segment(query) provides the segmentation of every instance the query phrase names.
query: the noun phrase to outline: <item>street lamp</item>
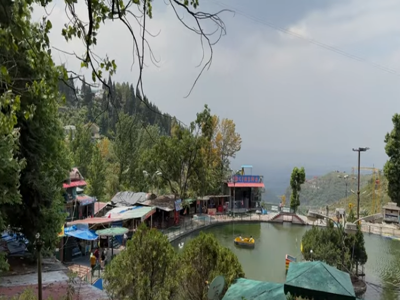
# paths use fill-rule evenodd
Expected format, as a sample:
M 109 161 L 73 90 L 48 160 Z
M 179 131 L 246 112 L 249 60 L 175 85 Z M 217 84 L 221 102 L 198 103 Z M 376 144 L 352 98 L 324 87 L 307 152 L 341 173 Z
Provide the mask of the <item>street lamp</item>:
M 358 174 L 357 197 L 357 219 L 359 219 L 359 213 L 360 195 L 360 156 L 361 152 L 365 152 L 370 149 L 367 147 L 361 147 L 357 148 L 353 148 L 352 150 L 356 152 L 358 152 Z
M 347 182 L 347 180 L 349 176 L 350 175 L 345 174 L 347 175 L 344 175 L 343 177 L 340 175 L 338 175 L 338 178 L 342 178 L 344 179 L 346 188 L 345 193 L 345 198 L 347 198 L 348 180 Z
M 40 238 L 40 233 L 38 233 L 35 235 L 36 241 L 35 245 L 36 243 L 37 259 L 38 277 L 38 300 L 42 300 L 42 266 L 41 255 L 41 251 L 43 244 L 42 240 Z

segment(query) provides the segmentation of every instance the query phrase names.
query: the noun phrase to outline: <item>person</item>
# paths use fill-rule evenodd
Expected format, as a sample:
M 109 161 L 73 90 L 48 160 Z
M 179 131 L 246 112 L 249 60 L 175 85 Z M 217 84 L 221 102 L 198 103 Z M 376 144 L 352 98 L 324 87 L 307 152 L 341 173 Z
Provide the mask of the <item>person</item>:
M 101 254 L 101 269 L 105 269 L 104 268 L 106 256 L 105 255 L 105 251 L 103 250 Z
M 124 233 L 123 238 L 123 246 L 126 246 L 126 244 L 128 237 L 126 233 Z
M 96 257 L 96 261 L 99 261 L 99 252 L 98 248 L 96 248 L 93 255 Z
M 97 260 L 93 253 L 91 253 L 90 258 L 91 271 L 92 275 L 93 276 L 96 265 L 96 262 Z
M 240 235 L 239 238 L 242 242 L 243 240 L 243 239 Z
M 253 240 L 254 240 L 252 236 L 250 236 L 249 242 L 253 242 Z

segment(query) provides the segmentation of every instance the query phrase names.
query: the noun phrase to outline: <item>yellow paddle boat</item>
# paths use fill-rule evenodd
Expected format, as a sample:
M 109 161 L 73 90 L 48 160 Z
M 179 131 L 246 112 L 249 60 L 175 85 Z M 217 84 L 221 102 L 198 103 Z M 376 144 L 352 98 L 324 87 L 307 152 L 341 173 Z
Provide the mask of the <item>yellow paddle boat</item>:
M 236 237 L 234 240 L 234 244 L 241 247 L 252 248 L 256 247 L 255 246 L 255 241 L 253 237 L 251 235 L 250 238 L 248 238 Z

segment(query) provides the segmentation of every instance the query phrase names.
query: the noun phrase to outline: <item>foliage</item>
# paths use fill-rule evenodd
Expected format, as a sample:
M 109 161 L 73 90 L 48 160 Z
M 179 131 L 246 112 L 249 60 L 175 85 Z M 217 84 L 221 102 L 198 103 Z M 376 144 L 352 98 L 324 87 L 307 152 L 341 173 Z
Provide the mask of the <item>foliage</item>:
M 388 194 L 392 201 L 400 205 L 400 114 L 395 114 L 392 119 L 394 127 L 392 131 L 386 134 L 384 142 L 386 143 L 385 147 L 385 151 L 389 158 L 384 167 L 384 172 L 386 177 L 388 181 Z
M 236 153 L 240 151 L 241 147 L 242 140 L 240 136 L 236 131 L 236 126 L 233 120 L 223 118 L 220 123 L 218 119 L 220 118 L 216 117 L 216 125 L 215 144 L 218 150 L 218 154 L 220 155 L 221 162 L 221 175 L 222 177 L 225 171 L 229 170 L 230 158 L 235 158 Z
M 14 110 L 15 115 L 13 118 L 14 128 L 19 130 L 19 149 L 13 148 L 12 157 L 26 162 L 25 168 L 21 171 L 19 181 L 19 191 L 23 201 L 18 205 L 13 205 L 12 201 L 2 206 L 2 212 L 6 212 L 9 225 L 15 228 L 21 228 L 22 233 L 32 242 L 36 233 L 40 231 L 41 236 L 45 242 L 47 247 L 53 246 L 57 239 L 57 234 L 65 217 L 62 212 L 63 199 L 61 195 L 61 184 L 68 173 L 70 166 L 67 149 L 64 142 L 64 133 L 57 115 L 58 107 L 58 81 L 60 77 L 66 77 L 65 69 L 55 67 L 50 54 L 48 33 L 52 25 L 45 20 L 40 24 L 30 24 L 30 11 L 26 1 L 19 0 L 12 2 L 4 3 L 4 7 L 13 12 L 0 20 L 0 45 L 2 55 L 0 59 L 1 72 L 0 93 L 4 102 L 4 97 L 13 97 L 16 104 L 20 96 L 20 110 Z M 9 180 L 15 179 L 20 169 L 16 164 Z M 14 200 L 18 198 L 18 193 L 14 193 Z M 12 159 L 9 163 L 17 163 Z
M 107 282 L 107 290 L 115 297 L 121 299 L 129 299 L 170 300 L 172 293 L 177 289 L 176 273 L 177 255 L 166 236 L 156 229 L 148 229 L 143 223 L 135 233 L 132 238 L 127 244 L 127 248 L 114 258 L 110 264 L 106 268 L 104 278 Z
M 221 275 L 225 277 L 226 283 L 226 289 L 232 284 L 235 279 L 245 276 L 241 266 L 236 256 L 227 248 L 220 246 L 214 235 L 201 232 L 199 236 L 189 242 L 184 248 L 180 258 L 180 264 L 179 281 L 181 285 L 180 291 L 182 294 L 182 299 L 195 300 L 207 299 L 207 281 L 211 282 L 216 276 Z
M 347 217 L 347 222 L 354 223 L 352 222 L 356 221 L 356 218 L 351 204 L 349 211 L 349 213 Z
M 73 154 L 73 160 L 76 166 L 79 170 L 83 177 L 87 177 L 89 174 L 89 166 L 91 163 L 93 152 L 94 145 L 93 145 L 91 137 L 91 132 L 89 126 L 83 126 L 79 123 L 76 127 L 76 132 L 75 137 L 72 141 L 70 147 Z
M 212 186 L 217 180 L 218 173 L 214 172 L 213 163 L 208 154 L 211 149 L 211 141 L 213 134 L 213 119 L 207 106 L 206 106 L 202 113 L 197 114 L 197 119 L 190 124 L 189 128 L 184 128 L 176 124 L 171 136 L 162 136 L 150 151 L 145 154 L 147 163 L 146 170 L 153 173 L 157 170 L 161 171 L 161 176 L 162 184 L 168 186 L 173 194 L 178 195 L 183 198 L 187 198 L 190 194 L 199 195 L 203 195 L 208 191 L 213 189 Z
M 381 206 L 391 201 L 387 193 L 387 189 L 388 183 L 387 178 L 381 175 L 379 178 L 379 186 L 376 185 L 374 178 L 370 175 L 362 175 L 361 178 L 360 199 L 360 216 L 366 216 L 372 214 L 381 212 Z M 349 196 L 331 204 L 329 209 L 341 208 L 345 208 L 350 206 L 348 205 L 353 205 L 353 210 L 356 210 L 357 200 L 357 195 L 352 193 L 351 192 Z
M 344 229 L 340 224 L 338 228 L 334 227 L 333 222 L 329 221 L 327 228 L 321 228 L 317 226 L 313 226 L 312 229 L 307 231 L 302 238 L 303 252 L 304 258 L 307 260 L 319 260 L 346 272 L 350 272 L 357 263 L 361 264 L 365 264 L 368 258 L 366 253 L 363 236 L 360 227 L 355 235 L 345 233 Z
M 305 171 L 303 167 L 300 169 L 296 167 L 295 167 L 292 172 L 290 182 L 290 186 L 292 190 L 291 196 L 290 199 L 290 208 L 294 210 L 295 213 L 297 209 L 300 204 L 300 197 L 301 185 L 305 182 L 306 174 L 305 176 Z
M 347 179 L 343 179 L 344 173 L 338 173 L 337 171 L 333 171 L 321 176 L 307 179 L 301 187 L 300 196 L 302 200 L 301 202 L 301 206 L 321 207 L 327 205 L 331 205 L 341 200 L 344 200 L 346 195 L 346 186 L 347 188 L 347 197 L 352 198 L 354 197 L 350 190 L 356 191 L 357 187 L 356 186 L 357 182 L 356 178 L 350 175 Z M 361 189 L 368 185 L 371 178 L 371 174 L 361 174 L 360 185 Z M 291 193 L 290 185 L 286 190 L 285 194 L 288 200 Z M 337 207 L 343 207 L 342 205 Z
M 100 148 L 99 150 L 99 145 L 93 146 L 93 155 L 91 159 L 91 163 L 90 163 L 88 172 L 89 176 L 89 181 L 88 194 L 95 196 L 100 201 L 105 201 L 106 199 L 104 198 L 105 192 L 104 182 L 106 181 L 106 167 L 105 160 L 103 160 Z

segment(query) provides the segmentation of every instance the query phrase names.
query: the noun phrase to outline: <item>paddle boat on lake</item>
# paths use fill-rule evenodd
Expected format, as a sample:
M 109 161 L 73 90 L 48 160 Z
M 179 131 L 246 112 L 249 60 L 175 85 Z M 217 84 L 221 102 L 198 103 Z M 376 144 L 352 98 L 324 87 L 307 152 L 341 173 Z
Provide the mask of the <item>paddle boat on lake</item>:
M 254 248 L 255 246 L 255 241 L 253 237 L 251 235 L 250 238 L 242 238 L 241 236 L 234 238 L 234 244 L 237 246 L 247 248 Z

